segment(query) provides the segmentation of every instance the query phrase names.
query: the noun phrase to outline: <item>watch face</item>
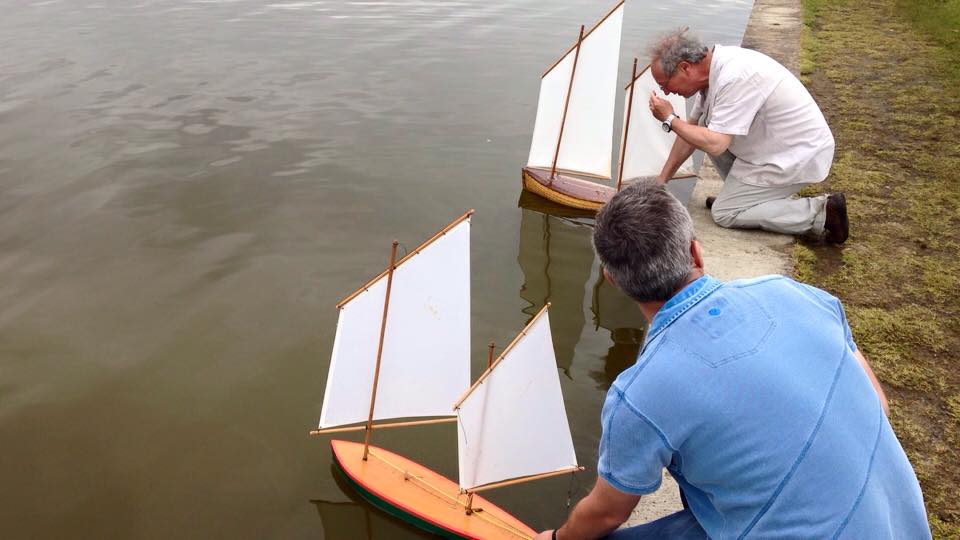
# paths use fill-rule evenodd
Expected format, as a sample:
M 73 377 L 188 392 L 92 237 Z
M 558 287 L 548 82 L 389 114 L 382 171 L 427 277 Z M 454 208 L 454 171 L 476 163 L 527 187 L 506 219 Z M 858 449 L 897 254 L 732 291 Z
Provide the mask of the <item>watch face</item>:
M 671 131 L 671 127 L 668 123 L 664 122 L 662 124 L 662 128 L 664 131 L 669 133 Z

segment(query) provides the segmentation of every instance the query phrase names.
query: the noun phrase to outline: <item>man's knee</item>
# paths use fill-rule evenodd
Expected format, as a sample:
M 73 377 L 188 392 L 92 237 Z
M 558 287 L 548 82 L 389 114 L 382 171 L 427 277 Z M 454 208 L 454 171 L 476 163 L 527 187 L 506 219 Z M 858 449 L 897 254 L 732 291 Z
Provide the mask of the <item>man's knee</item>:
M 716 201 L 711 209 L 711 215 L 714 221 L 718 226 L 726 228 L 734 228 L 737 215 L 742 211 L 742 209 L 730 208 L 726 208 L 722 205 L 718 205 L 719 200 Z

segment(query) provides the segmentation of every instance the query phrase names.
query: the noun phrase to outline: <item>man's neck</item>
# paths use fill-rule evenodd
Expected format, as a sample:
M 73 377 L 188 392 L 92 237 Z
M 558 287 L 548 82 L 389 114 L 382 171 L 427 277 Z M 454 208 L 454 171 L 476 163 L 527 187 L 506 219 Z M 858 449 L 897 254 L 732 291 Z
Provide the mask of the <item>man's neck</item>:
M 699 91 L 706 93 L 709 85 L 709 80 L 713 54 L 715 54 L 712 47 L 705 57 L 701 61 L 696 64 L 697 68 L 696 73 L 696 81 Z
M 658 311 L 666 304 L 666 301 L 655 301 L 651 302 L 638 302 L 639 309 L 646 319 L 648 324 L 652 323 L 653 319 Z M 686 287 L 704 275 L 703 269 L 696 268 L 689 274 L 683 284 L 678 289 L 674 291 L 671 297 L 674 296 Z

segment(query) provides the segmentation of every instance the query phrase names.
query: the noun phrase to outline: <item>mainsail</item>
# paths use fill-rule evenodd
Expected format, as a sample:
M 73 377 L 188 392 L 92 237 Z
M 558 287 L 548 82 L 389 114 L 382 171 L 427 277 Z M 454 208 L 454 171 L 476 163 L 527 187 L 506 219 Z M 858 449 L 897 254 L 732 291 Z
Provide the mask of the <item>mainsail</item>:
M 470 384 L 470 221 L 467 217 L 438 238 L 399 262 L 394 271 L 373 420 L 407 417 L 451 416 L 450 406 Z M 368 417 L 386 292 L 386 277 L 382 276 L 341 306 L 319 425 L 320 429 L 366 421 Z
M 672 147 L 676 134 L 663 131 L 661 123 L 652 116 L 648 104 L 652 91 L 662 94 L 648 66 L 632 83 L 633 87 L 631 104 L 631 89 L 628 85 L 625 99 L 623 128 L 621 138 L 621 145 L 623 157 L 621 181 L 643 177 L 650 177 L 659 175 Z M 670 94 L 665 97 L 671 103 L 676 114 L 685 120 L 687 111 L 685 98 L 676 94 Z M 674 178 L 694 175 L 692 158 L 688 158 L 676 173 Z M 627 111 L 631 112 L 628 119 Z
M 459 482 L 461 489 L 468 490 L 505 480 L 558 471 L 572 471 L 578 467 L 564 406 L 554 355 L 548 314 L 545 307 L 513 345 L 500 358 L 457 407 L 460 426 L 458 430 L 459 468 Z
M 555 154 L 557 169 L 605 178 L 611 178 L 611 158 L 617 74 L 624 4 L 620 3 L 584 37 L 578 49 L 574 46 L 542 79 L 536 119 L 527 167 L 553 168 Z M 557 146 L 561 130 L 563 134 L 558 155 Z M 563 119 L 565 107 L 567 112 L 565 123 Z

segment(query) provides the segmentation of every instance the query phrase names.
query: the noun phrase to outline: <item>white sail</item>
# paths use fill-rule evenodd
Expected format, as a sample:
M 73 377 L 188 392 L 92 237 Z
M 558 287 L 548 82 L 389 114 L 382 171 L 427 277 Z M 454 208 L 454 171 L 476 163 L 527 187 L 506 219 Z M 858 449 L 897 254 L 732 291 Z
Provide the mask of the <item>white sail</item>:
M 459 467 L 459 482 L 462 489 L 469 489 L 503 480 L 574 468 L 577 463 L 565 410 L 554 355 L 548 315 L 545 311 L 526 331 L 525 335 L 507 353 L 487 376 L 460 405 L 458 410 L 460 427 L 458 431 Z
M 529 167 L 552 168 L 556 151 L 568 90 L 570 97 L 557 164 L 559 169 L 607 178 L 611 178 L 611 156 L 619 54 L 624 7 L 622 2 L 582 40 L 578 57 L 575 49 L 568 52 L 558 64 L 543 77 L 529 158 L 527 163 Z M 576 55 L 576 68 L 572 89 L 569 84 Z
M 450 406 L 470 384 L 470 221 L 466 219 L 397 267 L 394 272 L 384 340 L 374 419 L 428 416 L 451 416 Z M 324 428 L 366 421 L 368 417 L 387 281 L 384 276 L 341 307 L 319 426 Z
M 675 133 L 663 131 L 661 123 L 652 114 L 649 108 L 650 93 L 656 91 L 658 95 L 663 96 L 648 66 L 641 74 L 634 83 L 632 107 L 630 103 L 630 91 L 629 86 L 625 98 L 624 115 L 630 109 L 629 130 L 627 134 L 626 149 L 623 155 L 623 168 L 622 179 L 627 180 L 643 177 L 650 177 L 659 175 L 666 161 L 676 137 Z M 670 94 L 665 97 L 672 103 L 675 112 L 680 118 L 687 119 L 686 99 L 676 94 Z M 695 175 L 692 157 L 687 159 L 674 176 L 676 177 Z M 627 126 L 626 116 L 621 133 L 621 148 L 623 148 L 623 136 Z

